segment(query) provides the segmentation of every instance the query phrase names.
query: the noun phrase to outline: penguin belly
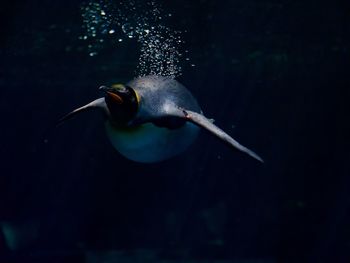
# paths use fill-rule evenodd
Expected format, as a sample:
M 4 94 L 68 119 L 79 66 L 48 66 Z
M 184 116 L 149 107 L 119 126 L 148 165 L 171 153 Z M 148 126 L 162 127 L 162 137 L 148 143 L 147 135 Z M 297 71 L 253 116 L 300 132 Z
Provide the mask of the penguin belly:
M 109 120 L 105 124 L 107 136 L 116 150 L 125 157 L 136 162 L 149 163 L 158 162 L 172 157 L 182 152 L 187 149 L 197 136 L 200 128 L 191 123 L 187 122 L 181 127 L 176 129 L 170 129 L 157 126 L 151 123 L 147 123 L 137 126 L 137 127 L 123 128 L 113 126 Z

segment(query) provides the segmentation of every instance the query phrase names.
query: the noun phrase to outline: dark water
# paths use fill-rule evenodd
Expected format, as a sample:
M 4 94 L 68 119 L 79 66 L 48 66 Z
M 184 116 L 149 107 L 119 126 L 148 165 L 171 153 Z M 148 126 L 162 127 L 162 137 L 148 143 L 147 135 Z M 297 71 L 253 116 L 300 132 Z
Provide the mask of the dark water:
M 226 148 L 215 139 L 203 133 L 188 151 L 176 158 L 157 164 L 145 165 L 126 160 L 115 152 L 105 136 L 101 115 L 93 112 L 82 115 L 56 130 L 47 143 L 43 141 L 45 131 L 66 112 L 99 96 L 98 85 L 131 80 L 138 62 L 137 43 L 130 40 L 117 48 L 107 45 L 98 56 L 90 57 L 78 37 L 81 33 L 80 1 L 14 0 L 0 3 L 1 40 L 0 45 L 0 104 L 1 122 L 0 219 L 4 229 L 16 229 L 20 237 L 11 244 L 5 242 L 4 231 L 0 237 L 0 262 L 103 262 L 102 258 L 111 262 L 216 262 L 349 262 L 350 238 L 349 71 L 349 11 L 345 1 L 216 1 L 212 0 L 190 1 L 162 1 L 163 9 L 173 14 L 169 23 L 175 28 L 189 31 L 183 35 L 195 67 L 183 64 L 183 74 L 178 79 L 195 94 L 206 114 L 216 119 L 216 124 L 262 156 L 266 162 L 263 166 L 251 158 Z

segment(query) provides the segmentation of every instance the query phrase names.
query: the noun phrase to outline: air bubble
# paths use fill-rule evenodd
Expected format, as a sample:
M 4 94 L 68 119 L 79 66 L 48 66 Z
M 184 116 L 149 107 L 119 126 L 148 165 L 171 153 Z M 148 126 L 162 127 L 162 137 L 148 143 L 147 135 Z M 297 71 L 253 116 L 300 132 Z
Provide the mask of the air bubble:
M 129 38 L 133 38 L 135 34 L 134 28 L 135 27 L 130 24 L 130 23 L 126 23 L 122 25 L 122 30 Z
M 88 40 L 88 50 L 90 56 L 94 56 L 104 47 L 103 43 L 110 41 L 113 43 L 123 42 L 123 39 L 129 38 L 138 42 L 140 47 L 140 55 L 136 75 L 141 76 L 152 74 L 174 77 L 181 75 L 181 69 L 179 62 L 182 57 L 181 48 L 184 42 L 182 38 L 182 32 L 174 30 L 166 25 L 168 17 L 172 17 L 172 13 L 164 13 L 162 9 L 158 3 L 152 0 L 143 1 L 137 0 L 122 1 L 119 3 L 115 3 L 111 0 L 89 0 L 94 2 L 85 3 L 81 8 L 82 13 L 83 27 L 85 34 L 81 36 L 83 40 Z M 121 34 L 125 34 L 122 39 Z

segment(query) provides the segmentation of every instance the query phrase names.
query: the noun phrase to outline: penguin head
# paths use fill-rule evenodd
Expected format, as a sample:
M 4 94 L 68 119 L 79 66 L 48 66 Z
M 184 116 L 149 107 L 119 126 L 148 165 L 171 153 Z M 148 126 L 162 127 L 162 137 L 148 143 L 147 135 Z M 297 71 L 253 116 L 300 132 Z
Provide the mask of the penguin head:
M 138 109 L 138 104 L 139 104 L 137 95 L 135 91 L 131 87 L 121 84 L 115 84 L 110 87 L 102 86 L 99 89 L 105 92 L 105 101 L 107 105 L 108 109 L 110 113 L 110 116 L 113 122 L 118 125 L 124 125 L 128 123 L 133 120 L 137 113 Z

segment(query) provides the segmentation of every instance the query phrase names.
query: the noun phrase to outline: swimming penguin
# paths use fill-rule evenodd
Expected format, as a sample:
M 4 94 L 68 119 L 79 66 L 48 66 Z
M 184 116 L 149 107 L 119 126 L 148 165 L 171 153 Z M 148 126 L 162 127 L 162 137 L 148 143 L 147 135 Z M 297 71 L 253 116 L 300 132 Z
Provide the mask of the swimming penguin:
M 205 129 L 231 147 L 243 152 L 261 162 L 264 162 L 257 154 L 240 144 L 217 126 L 212 123 L 214 122 L 204 116 L 196 100 L 192 95 L 184 86 L 174 79 L 167 77 L 151 75 L 137 78 L 124 85 L 119 83 L 110 87 L 102 86 L 99 88 L 105 93 L 104 97 L 95 100 L 82 107 L 76 109 L 62 118 L 59 122 L 59 124 L 81 112 L 91 109 L 96 108 L 102 109 L 106 116 L 106 120 L 105 124 L 106 132 L 114 148 L 121 154 L 127 158 L 138 162 L 149 163 L 161 161 L 172 157 L 184 151 L 194 140 L 197 136 L 200 128 Z

